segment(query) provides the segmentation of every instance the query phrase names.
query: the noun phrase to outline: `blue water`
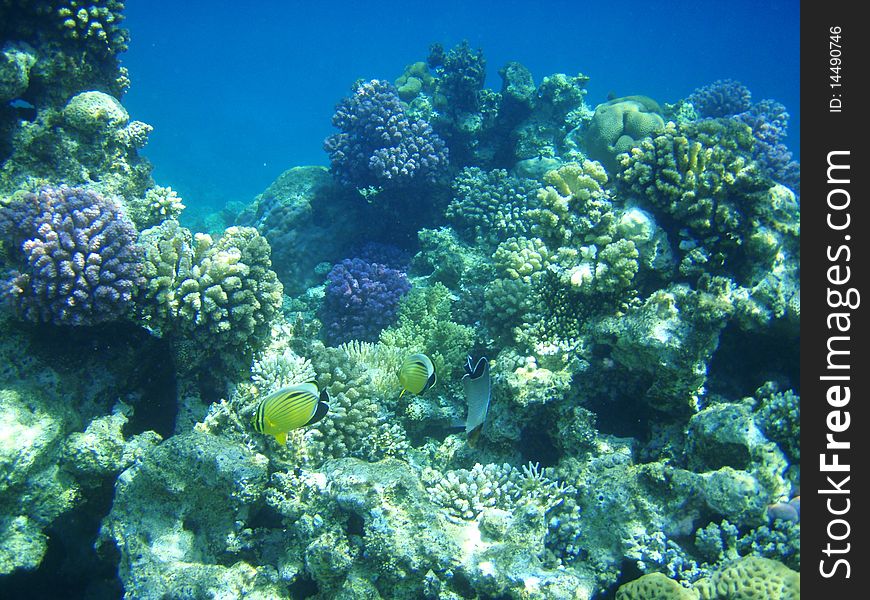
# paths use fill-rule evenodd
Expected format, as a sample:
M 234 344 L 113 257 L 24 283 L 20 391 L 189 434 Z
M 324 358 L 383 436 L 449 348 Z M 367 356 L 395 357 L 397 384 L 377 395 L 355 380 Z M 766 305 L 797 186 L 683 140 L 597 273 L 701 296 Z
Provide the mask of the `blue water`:
M 335 105 L 358 78 L 395 80 L 409 63 L 426 59 L 430 43 L 441 42 L 447 50 L 464 39 L 484 51 L 488 68 L 487 86 L 500 90 L 499 67 L 516 59 L 530 69 L 537 81 L 556 72 L 591 76 L 587 101 L 593 107 L 609 95 L 647 94 L 660 102 L 674 102 L 715 79 L 731 78 L 741 81 L 753 92 L 753 100 L 772 98 L 784 103 L 792 116 L 788 144 L 799 160 L 799 1 L 734 0 L 718 2 L 624 0 L 618 3 L 488 1 L 484 2 L 393 0 L 367 3 L 200 0 L 150 0 L 128 2 L 126 25 L 133 35 L 129 50 L 122 58 L 134 84 L 123 101 L 133 117 L 155 126 L 145 153 L 154 163 L 157 183 L 175 187 L 189 206 L 217 208 L 229 200 L 248 201 L 289 166 L 329 163 L 321 141 L 333 132 L 330 120 Z

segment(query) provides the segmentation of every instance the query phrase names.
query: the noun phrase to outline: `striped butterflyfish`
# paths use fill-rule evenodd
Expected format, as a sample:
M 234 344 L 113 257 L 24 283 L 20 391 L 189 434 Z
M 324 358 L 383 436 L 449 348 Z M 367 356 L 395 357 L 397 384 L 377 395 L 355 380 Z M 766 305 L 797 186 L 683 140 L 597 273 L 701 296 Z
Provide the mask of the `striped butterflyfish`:
M 429 357 L 421 353 L 417 353 L 406 357 L 398 373 L 398 377 L 402 390 L 400 397 L 407 391 L 416 394 L 422 394 L 436 383 L 436 376 L 434 366 Z
M 295 429 L 318 422 L 326 415 L 329 409 L 329 396 L 326 389 L 319 392 L 317 386 L 313 383 L 303 383 L 282 388 L 270 394 L 262 400 L 257 407 L 253 420 L 253 427 L 258 432 L 274 436 L 278 443 L 285 445 L 288 432 Z
M 476 364 L 472 364 L 472 359 L 469 355 L 466 360 L 465 371 L 461 381 L 468 406 L 468 412 L 465 425 L 467 442 L 472 447 L 476 447 L 487 414 L 491 396 L 491 381 L 489 363 L 486 357 L 481 357 Z

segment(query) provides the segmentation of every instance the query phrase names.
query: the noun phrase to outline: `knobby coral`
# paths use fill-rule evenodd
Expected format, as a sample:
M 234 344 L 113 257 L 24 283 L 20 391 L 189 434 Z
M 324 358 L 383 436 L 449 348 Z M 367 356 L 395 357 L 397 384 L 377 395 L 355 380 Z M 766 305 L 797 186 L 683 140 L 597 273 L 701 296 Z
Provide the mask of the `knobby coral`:
M 426 121 L 409 117 L 393 85 L 386 81 L 373 80 L 357 85 L 352 95 L 343 99 L 336 109 L 332 122 L 341 131 L 326 139 L 324 146 L 330 156 L 333 174 L 344 184 L 364 188 L 368 186 L 381 187 L 401 187 L 420 180 L 435 181 L 447 166 L 448 154 L 445 144 Z
M 27 193 L 22 200 L 0 210 L 0 235 L 15 248 L 18 265 L 0 284 L 3 304 L 11 308 L 19 317 L 36 322 L 46 322 L 62 325 L 89 325 L 121 318 L 128 309 L 138 286 L 142 284 L 141 252 L 135 244 L 136 232 L 132 224 L 122 213 L 119 203 L 87 189 L 64 187 L 46 187 L 35 193 Z
M 353 339 L 364 341 L 376 341 L 380 331 L 394 322 L 397 313 L 399 301 L 411 288 L 404 272 L 390 268 L 385 265 L 355 258 L 345 260 L 334 266 L 327 276 L 326 294 L 323 306 L 323 316 L 327 341 L 334 345 Z

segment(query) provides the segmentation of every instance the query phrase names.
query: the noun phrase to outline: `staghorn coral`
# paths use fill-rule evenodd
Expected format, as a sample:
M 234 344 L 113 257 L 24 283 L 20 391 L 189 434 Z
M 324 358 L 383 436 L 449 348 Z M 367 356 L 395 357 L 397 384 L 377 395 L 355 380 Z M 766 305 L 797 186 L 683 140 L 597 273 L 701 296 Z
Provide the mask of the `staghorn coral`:
M 135 244 L 136 230 L 123 214 L 119 204 L 90 190 L 63 186 L 59 188 L 46 187 L 35 193 L 27 193 L 17 202 L 0 210 L 0 233 L 15 250 L 18 269 L 0 283 L 3 303 L 20 317 L 35 322 L 47 322 L 59 325 L 90 325 L 120 319 L 130 311 L 134 294 L 144 282 L 142 275 L 141 252 Z
M 421 180 L 433 182 L 442 174 L 447 165 L 448 157 L 446 146 L 425 120 L 409 118 L 393 86 L 386 81 L 372 80 L 355 86 L 352 96 L 344 98 L 337 107 L 332 123 L 341 132 L 328 137 L 323 146 L 330 155 L 332 173 L 344 184 L 362 189 L 368 186 L 383 187 L 402 187 Z
M 474 520 L 484 511 L 489 508 L 511 511 L 524 504 L 536 504 L 546 512 L 560 504 L 564 498 L 574 493 L 574 489 L 554 479 L 536 464 L 525 465 L 521 471 L 506 463 L 500 464 L 489 463 L 484 465 L 477 463 L 470 470 L 460 469 L 441 473 L 432 469 L 424 470 L 422 477 L 434 502 L 442 508 L 450 520 L 457 522 Z

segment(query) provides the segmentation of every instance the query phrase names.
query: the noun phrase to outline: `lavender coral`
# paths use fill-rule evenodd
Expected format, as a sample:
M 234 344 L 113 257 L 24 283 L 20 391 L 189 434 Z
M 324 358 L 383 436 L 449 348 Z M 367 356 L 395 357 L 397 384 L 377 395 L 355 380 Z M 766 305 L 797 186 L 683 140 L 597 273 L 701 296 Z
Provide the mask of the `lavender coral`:
M 118 319 L 127 311 L 136 289 L 143 281 L 141 274 L 141 252 L 135 244 L 136 234 L 134 226 L 122 213 L 118 202 L 89 190 L 63 186 L 59 188 L 45 187 L 37 193 L 27 193 L 22 200 L 0 210 L 0 237 L 13 244 L 19 264 L 0 283 L 0 296 L 2 303 L 13 310 L 19 317 L 36 322 L 46 322 L 62 325 L 89 325 Z
M 381 330 L 394 322 L 399 301 L 410 289 L 410 284 L 403 272 L 378 263 L 370 263 L 358 258 L 344 260 L 334 266 L 327 276 L 326 295 L 322 311 L 327 342 L 334 345 L 351 340 L 376 341 Z
M 749 109 L 751 104 L 751 93 L 742 83 L 729 79 L 716 81 L 706 86 L 696 89 L 688 99 L 692 104 L 699 116 L 706 118 L 713 118 L 733 116 Z
M 795 191 L 799 191 L 800 175 L 800 165 L 792 159 L 792 154 L 784 143 L 787 132 L 789 115 L 783 104 L 773 100 L 762 100 L 740 114 L 736 115 L 736 119 L 751 127 L 755 141 L 753 156 L 765 174 Z
M 420 180 L 435 181 L 447 166 L 448 156 L 445 144 L 426 121 L 409 117 L 394 87 L 386 81 L 372 80 L 358 85 L 351 96 L 344 98 L 337 108 L 332 120 L 334 126 L 342 131 L 326 139 L 324 147 L 330 155 L 332 172 L 344 184 L 359 187 L 401 187 Z

